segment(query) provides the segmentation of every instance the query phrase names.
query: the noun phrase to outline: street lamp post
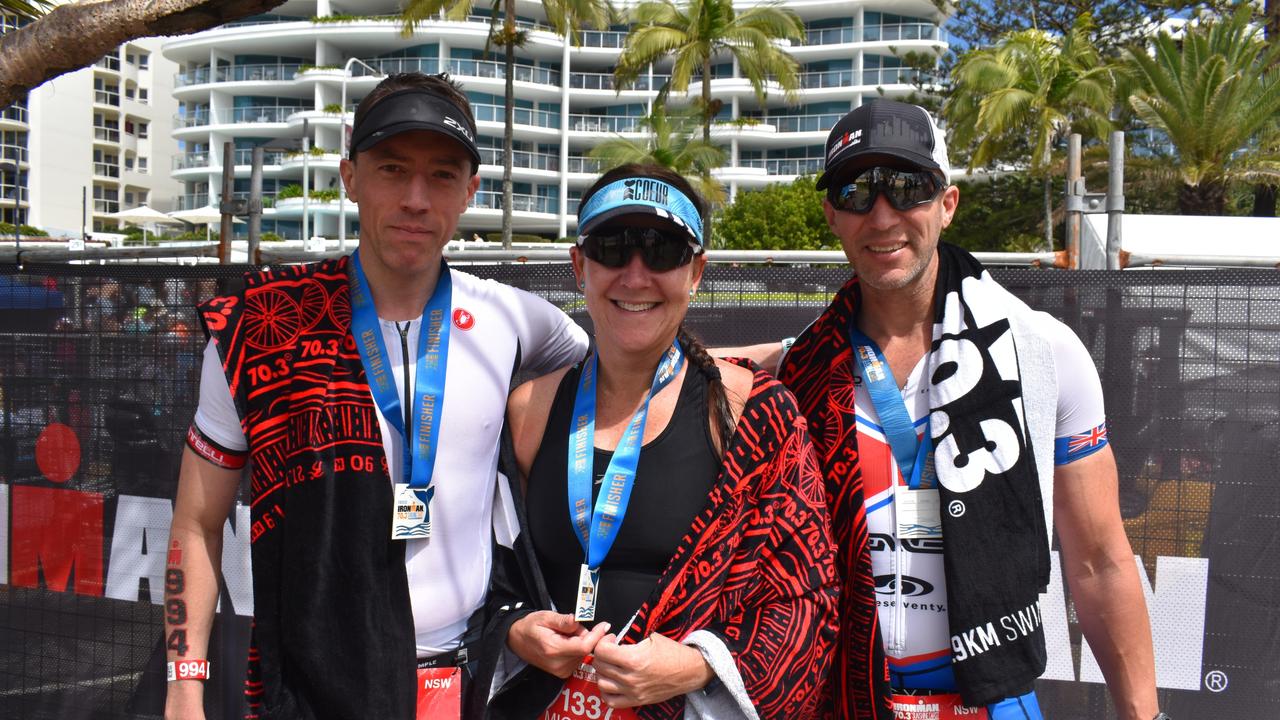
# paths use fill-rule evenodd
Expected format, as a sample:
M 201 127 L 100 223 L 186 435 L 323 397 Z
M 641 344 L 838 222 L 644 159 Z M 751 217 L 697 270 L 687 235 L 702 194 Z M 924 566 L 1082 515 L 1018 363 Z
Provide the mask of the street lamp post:
M 14 206 L 13 222 L 15 245 L 17 250 L 21 250 L 20 241 L 20 223 L 19 219 L 20 207 L 19 166 L 16 161 L 9 161 L 0 161 L 0 173 L 8 174 L 12 179 Z
M 347 153 L 346 143 L 347 139 L 346 111 L 347 101 L 347 83 L 351 76 L 351 71 L 353 64 L 361 65 L 376 75 L 381 75 L 381 72 L 361 59 L 353 57 L 344 64 L 344 75 L 341 82 L 341 95 L 340 160 L 346 159 Z M 339 250 L 344 254 L 346 249 L 345 204 L 346 195 L 345 185 L 340 176 L 338 185 L 339 193 Z

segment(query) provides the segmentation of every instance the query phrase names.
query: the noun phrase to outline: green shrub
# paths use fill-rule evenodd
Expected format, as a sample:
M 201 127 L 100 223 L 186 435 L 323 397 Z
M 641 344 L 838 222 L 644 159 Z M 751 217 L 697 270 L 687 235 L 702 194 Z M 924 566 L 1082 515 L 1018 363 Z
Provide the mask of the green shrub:
M 265 232 L 260 234 L 260 242 L 280 242 L 284 240 L 284 238 L 275 232 Z
M 23 224 L 18 227 L 19 232 L 22 237 L 49 237 L 47 232 L 29 225 Z M 0 241 L 12 239 L 14 232 L 14 225 L 10 223 L 0 222 Z
M 302 187 L 298 184 L 291 184 L 283 187 L 279 188 L 275 196 L 276 201 L 302 197 Z
M 337 103 L 331 103 L 324 106 L 323 111 L 330 114 L 343 114 L 343 108 L 341 104 Z

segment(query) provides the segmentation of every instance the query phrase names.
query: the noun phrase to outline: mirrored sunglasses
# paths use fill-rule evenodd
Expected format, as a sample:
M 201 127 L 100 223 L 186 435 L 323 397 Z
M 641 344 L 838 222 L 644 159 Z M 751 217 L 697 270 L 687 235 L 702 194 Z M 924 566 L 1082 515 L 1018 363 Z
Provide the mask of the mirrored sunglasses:
M 931 202 L 937 198 L 945 188 L 937 176 L 928 170 L 909 171 L 883 167 L 871 167 L 854 176 L 851 181 L 828 189 L 828 201 L 838 210 L 859 214 L 869 213 L 879 195 L 883 194 L 893 208 L 903 211 Z
M 612 228 L 585 236 L 582 245 L 583 254 L 593 261 L 610 268 L 622 268 L 629 262 L 633 252 L 638 250 L 645 265 L 653 272 L 665 272 L 689 263 L 698 250 L 683 233 L 650 228 L 633 228 Z

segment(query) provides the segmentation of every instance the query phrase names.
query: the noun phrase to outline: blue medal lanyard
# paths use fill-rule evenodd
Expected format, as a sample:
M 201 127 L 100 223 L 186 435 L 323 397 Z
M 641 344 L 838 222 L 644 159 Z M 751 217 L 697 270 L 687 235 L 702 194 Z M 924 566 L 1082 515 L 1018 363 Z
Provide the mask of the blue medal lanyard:
M 411 425 L 406 434 L 400 399 L 391 372 L 391 366 L 369 287 L 357 249 L 352 260 L 356 282 L 352 290 L 352 330 L 373 397 L 384 417 L 403 438 L 403 479 L 427 508 L 428 520 L 434 488 L 432 482 L 443 404 L 450 329 L 448 319 L 451 308 L 451 275 L 447 265 L 442 259 L 440 275 L 435 288 L 424 308 L 418 342 Z
M 912 490 L 932 487 L 934 473 L 926 471 L 932 447 L 929 425 L 926 421 L 923 437 L 918 437 L 890 367 L 878 345 L 851 322 L 849 334 L 855 360 L 855 368 L 867 388 L 884 432 L 902 475 Z
M 568 504 L 576 535 L 583 549 L 589 569 L 593 572 L 598 570 L 616 538 L 628 505 L 635 478 L 646 419 L 650 400 L 676 377 L 684 362 L 684 356 L 678 342 L 674 342 L 658 366 L 649 392 L 643 404 L 634 414 L 610 460 L 602 487 L 592 511 L 591 506 L 596 402 L 597 359 L 594 354 L 585 361 L 574 402 L 573 427 L 570 434 L 568 453 Z

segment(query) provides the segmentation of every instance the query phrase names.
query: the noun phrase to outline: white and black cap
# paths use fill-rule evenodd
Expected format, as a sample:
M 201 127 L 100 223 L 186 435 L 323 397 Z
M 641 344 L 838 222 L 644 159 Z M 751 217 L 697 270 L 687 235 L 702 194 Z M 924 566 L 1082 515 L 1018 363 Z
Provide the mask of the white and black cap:
M 950 183 L 950 168 L 944 136 L 930 114 L 922 107 L 893 100 L 877 99 L 865 103 L 847 114 L 831 129 L 827 139 L 824 171 L 817 181 L 817 189 L 825 189 L 845 168 L 870 166 L 882 163 L 906 163 L 911 166 L 937 172 L 946 183 Z
M 360 122 L 353 128 L 351 139 L 351 155 L 367 150 L 383 140 L 403 132 L 415 130 L 426 130 L 443 134 L 455 139 L 465 147 L 478 169 L 482 160 L 475 141 L 476 129 L 465 112 L 448 98 L 424 88 L 407 88 L 390 93 L 376 103 L 360 118 Z

